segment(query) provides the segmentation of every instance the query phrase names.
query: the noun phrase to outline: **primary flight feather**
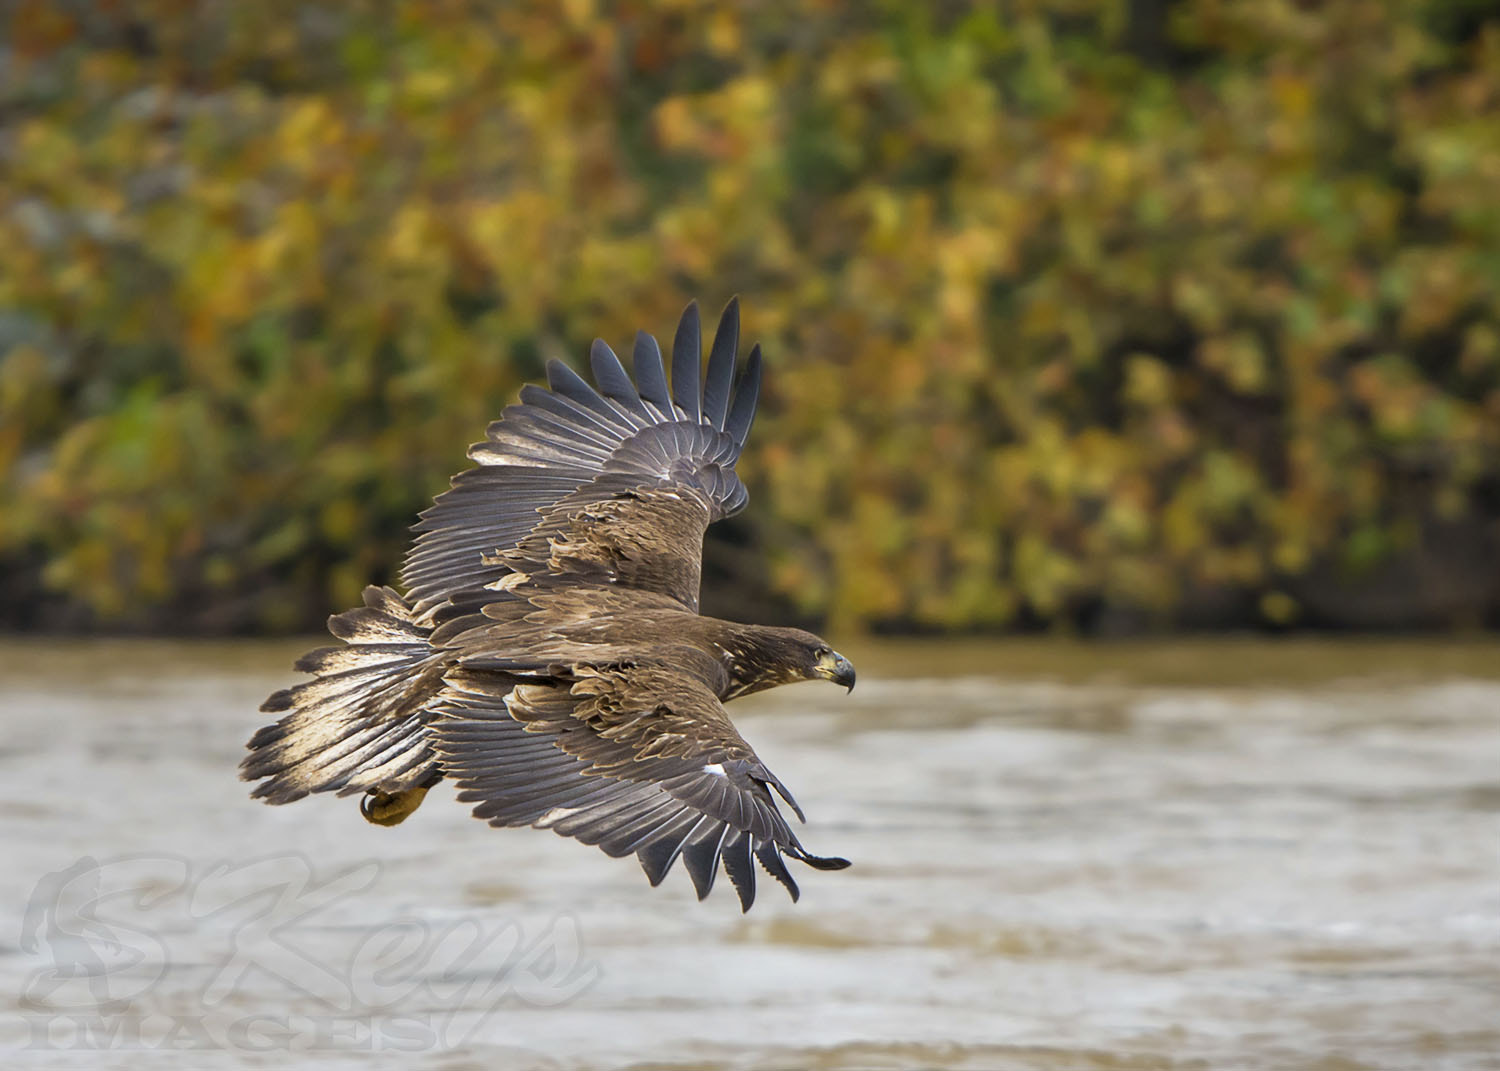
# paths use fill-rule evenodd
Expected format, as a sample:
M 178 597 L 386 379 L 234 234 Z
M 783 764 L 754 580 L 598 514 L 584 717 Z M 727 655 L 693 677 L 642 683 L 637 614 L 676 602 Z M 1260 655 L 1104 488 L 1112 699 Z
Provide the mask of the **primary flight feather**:
M 697 614 L 703 538 L 707 526 L 744 508 L 748 493 L 733 470 L 754 420 L 761 375 L 760 349 L 754 346 L 736 382 L 739 306 L 732 300 L 720 319 L 704 375 L 698 309 L 689 304 L 674 337 L 670 385 L 657 342 L 640 332 L 633 348 L 634 381 L 609 346 L 596 339 L 590 357 L 596 389 L 561 361 L 548 364 L 548 388 L 527 386 L 468 454 L 474 462 L 423 514 L 401 573 L 404 596 L 389 588 L 367 588 L 363 607 L 330 618 L 329 630 L 345 644 L 312 651 L 296 664 L 314 679 L 271 695 L 261 710 L 284 715 L 252 736 L 240 776 L 258 783 L 252 795 L 278 805 L 318 792 L 362 795 L 361 811 L 372 823 L 397 825 L 446 777 L 491 825 L 546 827 L 617 856 L 635 853 L 654 886 L 681 857 L 701 900 L 723 866 L 747 911 L 755 896 L 755 860 L 798 898 L 784 855 L 824 870 L 846 867 L 847 861 L 808 854 L 782 815 L 778 798 L 803 817 L 790 793 L 735 730 L 722 704 L 737 697 L 796 680 L 827 679 L 853 688 L 854 667 L 818 637 L 802 630 L 734 623 Z

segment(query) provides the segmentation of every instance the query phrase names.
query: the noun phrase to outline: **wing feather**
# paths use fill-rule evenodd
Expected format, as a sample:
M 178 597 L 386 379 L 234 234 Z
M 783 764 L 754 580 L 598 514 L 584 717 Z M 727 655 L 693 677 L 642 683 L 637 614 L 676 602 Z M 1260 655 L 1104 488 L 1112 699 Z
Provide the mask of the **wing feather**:
M 635 853 L 652 885 L 659 883 L 681 857 L 700 899 L 708 894 L 721 864 L 747 911 L 755 897 L 755 861 L 796 896 L 799 892 L 785 865 L 784 855 L 827 867 L 847 866 L 846 861 L 809 856 L 781 815 L 769 785 L 781 786 L 737 733 L 711 690 L 694 677 L 658 667 L 574 668 L 572 682 L 508 684 L 514 680 L 488 671 L 458 668 L 448 673 L 432 731 L 445 774 L 457 782 L 460 799 L 474 805 L 474 814 L 497 825 L 532 825 L 597 846 L 611 857 Z
M 655 422 L 614 351 L 601 339 L 596 339 L 592 345 L 590 357 L 593 376 L 605 398 L 615 403 L 631 415 L 631 422 L 638 427 Z
M 701 374 L 701 329 L 696 303 L 687 307 L 675 335 L 670 385 L 654 338 L 638 332 L 633 352 L 635 385 L 614 352 L 600 340 L 590 351 L 597 390 L 563 362 L 548 362 L 548 387 L 528 385 L 468 453 L 475 467 L 459 474 L 418 521 L 416 538 L 400 572 L 418 620 L 430 624 L 447 603 L 494 585 L 518 565 L 503 558 L 533 531 L 564 524 L 568 515 L 633 490 L 690 491 L 708 504 L 708 523 L 742 509 L 749 495 L 734 470 L 755 405 L 759 359 L 756 355 L 730 397 L 738 335 L 738 301 L 730 301 L 716 331 L 706 382 Z M 689 583 L 683 570 L 698 569 L 702 532 L 692 533 L 693 549 L 674 544 L 690 534 L 674 525 L 653 548 L 673 559 L 662 569 L 647 563 L 630 575 L 610 579 L 621 586 L 644 585 L 696 608 L 696 578 Z M 546 558 L 525 563 L 545 571 L 551 567 Z M 658 576 L 669 586 L 649 587 Z M 649 558 L 653 547 L 636 548 Z
M 696 814 L 689 809 L 684 809 L 678 825 L 664 831 L 656 839 L 640 848 L 636 853 L 652 887 L 659 885 L 681 854 L 687 842 L 700 826 L 713 822 L 708 816 Z
M 712 889 L 720 863 L 723 848 L 731 829 L 724 822 L 714 822 L 697 838 L 690 841 L 683 850 L 684 866 L 688 871 L 699 900 L 705 899 Z
M 701 419 L 700 368 L 702 358 L 700 317 L 697 304 L 694 300 L 685 308 L 674 336 L 672 358 L 672 394 L 674 403 L 686 420 L 696 424 Z
M 755 868 L 752 861 L 753 839 L 741 830 L 737 830 L 726 843 L 722 855 L 724 868 L 738 894 L 743 911 L 748 911 L 754 901 L 756 890 Z
M 739 338 L 739 314 L 738 297 L 731 299 L 721 316 L 711 347 L 707 375 L 703 395 L 703 416 L 708 423 L 719 429 L 724 429 L 730 399 L 730 391 L 734 375 Z
M 547 369 L 549 385 L 555 396 L 590 411 L 595 418 L 614 435 L 623 434 L 628 435 L 640 425 L 625 417 L 616 407 L 612 406 L 572 368 L 560 360 L 548 360 Z
M 736 389 L 732 408 L 725 423 L 725 429 L 736 444 L 742 448 L 748 437 L 757 407 L 760 387 L 762 362 L 759 344 L 753 347 Z
M 640 396 L 653 407 L 660 421 L 675 419 L 661 352 L 656 338 L 642 331 L 638 331 L 634 342 L 633 360 Z

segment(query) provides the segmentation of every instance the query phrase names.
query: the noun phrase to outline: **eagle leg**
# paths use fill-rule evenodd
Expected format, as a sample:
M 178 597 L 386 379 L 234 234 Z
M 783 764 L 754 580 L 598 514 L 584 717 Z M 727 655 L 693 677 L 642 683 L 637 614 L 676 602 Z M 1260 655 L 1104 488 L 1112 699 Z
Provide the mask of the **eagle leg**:
M 361 814 L 371 823 L 384 826 L 392 826 L 400 824 L 420 806 L 428 791 L 428 786 L 419 786 L 390 794 L 376 790 L 368 791 L 360 801 Z

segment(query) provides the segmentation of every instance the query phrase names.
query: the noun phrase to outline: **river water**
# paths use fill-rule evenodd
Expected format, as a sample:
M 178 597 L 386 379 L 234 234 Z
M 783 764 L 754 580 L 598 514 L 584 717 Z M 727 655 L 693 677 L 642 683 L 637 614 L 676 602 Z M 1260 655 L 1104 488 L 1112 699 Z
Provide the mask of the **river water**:
M 855 862 L 840 874 L 795 867 L 804 895 L 796 905 L 764 877 L 755 908 L 743 916 L 726 881 L 701 905 L 680 867 L 652 891 L 636 866 L 539 830 L 489 830 L 440 787 L 409 822 L 390 830 L 363 823 L 352 800 L 321 797 L 274 809 L 249 800 L 234 771 L 263 695 L 289 681 L 297 644 L 10 641 L 0 646 L 0 788 L 6 865 L 0 869 L 0 1039 L 6 1067 L 159 1067 L 161 1049 L 185 1050 L 171 1066 L 575 1068 L 1500 1068 L 1500 647 L 1492 643 L 1215 642 L 1090 646 L 1057 642 L 895 643 L 856 647 L 857 691 L 804 683 L 733 704 L 737 724 L 807 809 L 806 845 Z

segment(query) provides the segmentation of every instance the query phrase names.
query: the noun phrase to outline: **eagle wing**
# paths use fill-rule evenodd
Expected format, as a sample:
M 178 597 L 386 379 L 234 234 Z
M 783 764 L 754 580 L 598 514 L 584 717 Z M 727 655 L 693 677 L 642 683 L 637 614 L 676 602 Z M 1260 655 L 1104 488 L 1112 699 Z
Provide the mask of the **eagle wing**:
M 438 706 L 444 716 L 436 722 L 436 743 L 446 774 L 457 782 L 460 799 L 475 804 L 474 814 L 496 826 L 536 826 L 597 846 L 613 857 L 636 853 L 653 886 L 660 883 L 680 855 L 701 899 L 708 895 L 721 862 L 747 911 L 755 898 L 755 859 L 797 899 L 799 889 L 783 861 L 783 853 L 820 869 L 841 869 L 848 861 L 807 854 L 775 804 L 772 789 L 803 817 L 793 798 L 732 726 L 719 700 L 706 685 L 675 670 L 646 665 L 633 667 L 579 668 L 573 681 L 518 684 L 497 673 L 456 669 L 449 673 Z
M 693 611 L 697 609 L 703 531 L 709 523 L 741 510 L 749 494 L 733 471 L 754 417 L 760 382 L 760 347 L 753 348 L 739 382 L 733 385 L 739 334 L 738 299 L 726 306 L 713 340 L 706 376 L 701 375 L 701 330 L 696 302 L 686 308 L 674 338 L 670 390 L 657 341 L 639 332 L 634 346 L 634 383 L 612 350 L 599 339 L 592 344 L 591 361 L 597 391 L 560 361 L 548 362 L 549 388 L 523 387 L 520 404 L 508 407 L 468 455 L 477 465 L 455 476 L 450 489 L 437 497 L 415 527 L 419 533 L 400 573 L 417 620 L 428 620 L 448 602 L 483 603 L 482 589 L 498 585 L 507 575 L 544 572 L 584 582 L 602 582 L 665 594 Z

